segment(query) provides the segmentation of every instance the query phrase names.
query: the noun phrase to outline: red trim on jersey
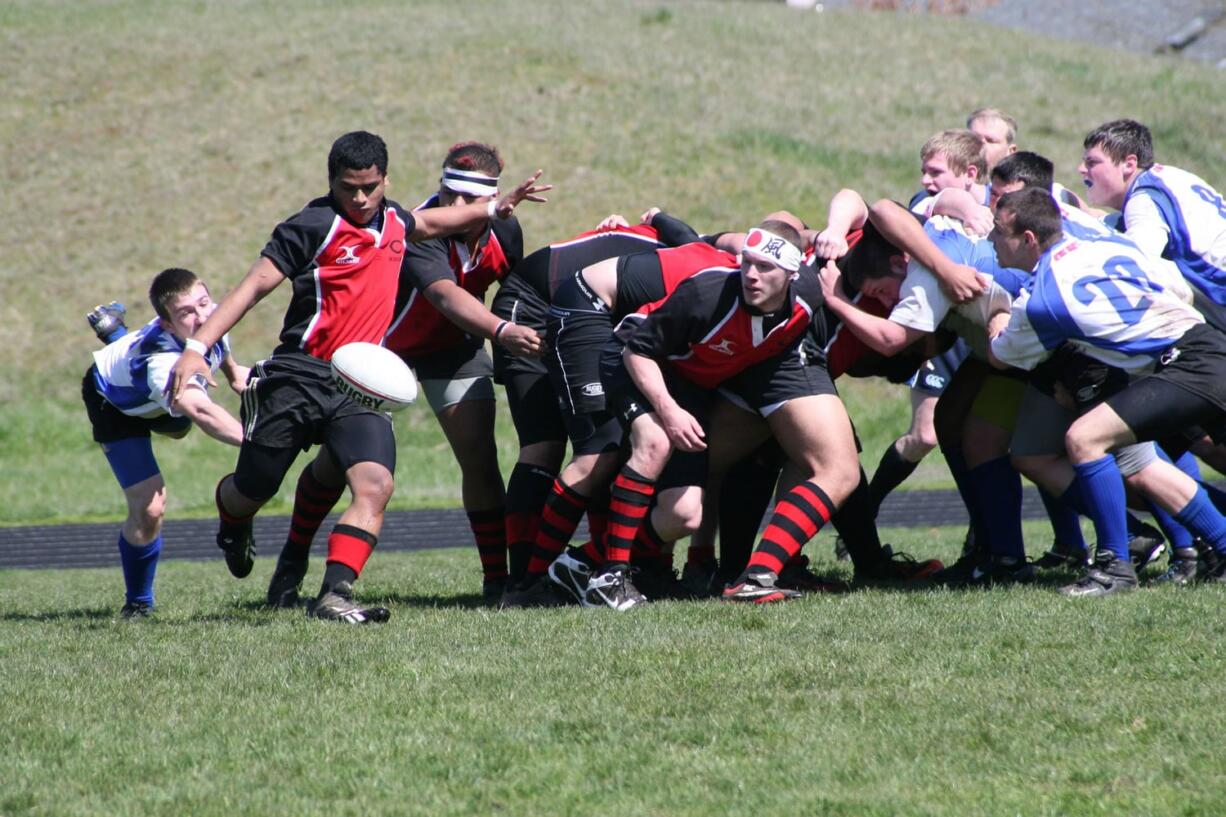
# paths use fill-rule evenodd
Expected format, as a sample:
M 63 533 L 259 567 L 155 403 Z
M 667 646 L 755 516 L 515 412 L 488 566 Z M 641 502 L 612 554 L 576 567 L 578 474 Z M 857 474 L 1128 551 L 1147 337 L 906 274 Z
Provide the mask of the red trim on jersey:
M 387 207 L 384 212 L 383 229 L 379 232 L 354 225 L 337 214 L 327 239 L 315 256 L 316 312 L 310 320 L 299 343 L 303 351 L 326 362 L 339 347 L 352 342 L 380 343 L 392 318 L 406 238 L 406 225 L 394 207 Z
M 385 344 L 388 348 L 405 357 L 419 357 L 454 347 L 464 342 L 469 336 L 435 308 L 420 292 L 415 290 L 404 308 L 396 318 L 388 332 Z M 479 250 L 475 259 L 468 258 L 467 246 L 463 239 L 447 238 L 448 262 L 457 284 L 478 299 L 484 301 L 486 291 L 490 285 L 506 276 L 510 269 L 510 262 L 494 230 L 487 232 L 488 240 Z M 465 269 L 465 258 L 470 266 Z

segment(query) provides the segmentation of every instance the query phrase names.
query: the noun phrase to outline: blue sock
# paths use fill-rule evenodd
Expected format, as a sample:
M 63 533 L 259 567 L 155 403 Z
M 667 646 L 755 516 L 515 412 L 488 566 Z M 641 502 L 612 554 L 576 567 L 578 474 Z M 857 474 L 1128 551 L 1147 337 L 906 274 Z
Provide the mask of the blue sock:
M 987 527 L 984 522 L 983 510 L 971 476 L 960 448 L 943 448 L 942 452 L 946 460 L 958 491 L 966 507 L 972 528 L 977 549 L 982 549 L 987 546 L 990 538 Z
M 1184 508 L 1174 515 L 1176 520 L 1209 543 L 1220 554 L 1226 554 L 1226 519 L 1214 506 L 1204 488 L 1199 486 L 1195 495 Z
M 1075 550 L 1085 551 L 1087 546 L 1082 533 L 1079 514 L 1072 506 L 1040 488 L 1039 493 L 1051 522 L 1056 543 Z
M 1088 514 L 1095 524 L 1098 551 L 1109 551 L 1118 559 L 1129 560 L 1126 501 L 1123 479 L 1113 457 L 1108 455 L 1096 460 L 1074 466 Z
M 159 556 L 163 541 L 161 534 L 146 546 L 129 544 L 121 531 L 118 541 L 119 550 L 126 588 L 126 600 L 130 603 L 140 602 L 153 605 L 153 585 Z
M 1202 475 L 1196 457 L 1190 452 L 1186 452 L 1172 463 L 1178 468 L 1197 482 L 1202 481 Z M 1159 446 L 1158 450 L 1161 457 L 1163 452 Z
M 994 556 L 1001 556 L 1024 560 L 1025 554 L 1020 517 L 1022 492 L 1020 476 L 1006 455 L 989 461 L 971 469 L 969 476 L 979 501 L 988 536 L 989 552 Z
M 1149 510 L 1172 548 L 1188 548 L 1193 546 L 1193 535 L 1171 515 L 1156 503 L 1146 500 Z

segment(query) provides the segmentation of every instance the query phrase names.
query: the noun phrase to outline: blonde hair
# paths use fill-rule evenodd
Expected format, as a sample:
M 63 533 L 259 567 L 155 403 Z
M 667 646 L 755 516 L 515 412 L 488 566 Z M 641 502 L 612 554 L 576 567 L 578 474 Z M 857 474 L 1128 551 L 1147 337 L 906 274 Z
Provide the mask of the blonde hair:
M 975 121 L 986 119 L 998 119 L 1006 124 L 1006 144 L 1015 145 L 1018 128 L 1018 124 L 1015 119 L 997 108 L 985 107 L 973 111 L 968 117 L 966 123 L 968 130 Z
M 933 136 L 925 142 L 920 152 L 921 161 L 925 162 L 938 153 L 945 154 L 950 170 L 959 175 L 966 174 L 970 166 L 976 167 L 978 177 L 983 178 L 987 172 L 986 161 L 983 154 L 984 142 L 982 138 L 968 129 L 948 129 Z

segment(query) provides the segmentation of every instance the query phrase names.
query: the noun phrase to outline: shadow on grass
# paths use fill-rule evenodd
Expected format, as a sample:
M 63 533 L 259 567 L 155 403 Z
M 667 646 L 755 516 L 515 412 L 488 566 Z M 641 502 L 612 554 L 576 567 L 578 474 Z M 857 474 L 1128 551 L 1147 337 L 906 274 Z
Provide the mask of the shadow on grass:
M 71 621 L 82 622 L 105 622 L 111 620 L 121 621 L 116 608 L 102 608 L 79 608 L 68 610 L 61 610 L 38 613 L 10 613 L 0 614 L 0 621 L 11 622 L 43 622 L 47 623 Z
M 439 609 L 446 608 L 475 610 L 489 610 L 495 608 L 488 604 L 481 595 L 472 593 L 452 595 L 419 595 L 396 593 L 390 594 L 373 594 L 370 601 L 377 600 L 388 605 L 401 605 L 407 607 Z

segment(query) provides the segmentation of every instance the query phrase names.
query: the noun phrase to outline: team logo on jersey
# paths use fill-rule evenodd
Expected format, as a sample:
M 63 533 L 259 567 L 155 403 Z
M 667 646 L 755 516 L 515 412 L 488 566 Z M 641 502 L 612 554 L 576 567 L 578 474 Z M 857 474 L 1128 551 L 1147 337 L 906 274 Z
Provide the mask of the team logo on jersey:
M 581 388 L 581 392 L 584 396 L 591 397 L 602 396 L 604 392 L 602 384 L 598 382 L 584 384 Z
M 709 344 L 708 347 L 710 350 L 731 356 L 735 354 L 733 347 L 734 343 L 731 339 L 725 338 L 717 344 Z
M 340 265 L 351 265 L 360 263 L 360 260 L 356 254 L 356 251 L 360 245 L 352 245 L 348 246 L 339 246 L 342 255 L 335 260 L 335 264 Z
M 398 239 L 394 239 L 389 246 L 392 253 L 398 255 L 402 253 L 404 249 L 404 245 L 402 241 Z

